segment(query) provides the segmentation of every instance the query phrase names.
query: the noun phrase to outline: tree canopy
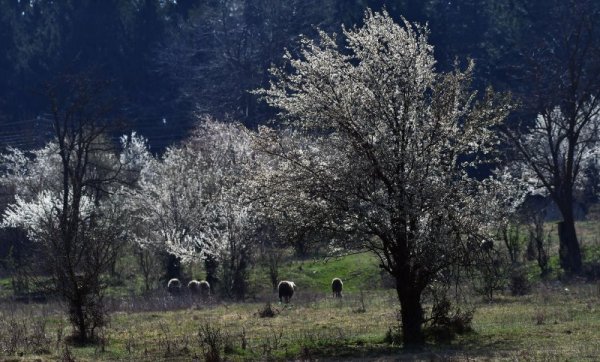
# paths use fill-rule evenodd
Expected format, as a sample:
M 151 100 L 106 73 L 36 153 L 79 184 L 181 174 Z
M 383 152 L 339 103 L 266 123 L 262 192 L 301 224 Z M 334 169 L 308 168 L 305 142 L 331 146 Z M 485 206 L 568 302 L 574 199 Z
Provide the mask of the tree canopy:
M 470 89 L 471 67 L 445 72 L 437 72 L 427 29 L 406 21 L 399 25 L 386 13 L 367 12 L 363 27 L 343 28 L 341 42 L 324 32 L 315 40 L 303 38 L 299 58 L 286 53 L 284 65 L 270 69 L 275 79 L 268 88 L 258 91 L 270 105 L 280 111 L 278 119 L 291 129 L 283 132 L 262 128 L 258 138 L 259 149 L 275 158 L 273 169 L 267 167 L 262 178 L 263 190 L 272 196 L 274 214 L 293 223 L 315 218 L 317 227 L 324 232 L 333 231 L 357 242 L 357 247 L 371 250 L 379 257 L 382 267 L 394 277 L 402 311 L 404 344 L 422 343 L 421 326 L 425 319 L 421 304 L 423 290 L 455 266 L 467 264 L 471 255 L 494 231 L 493 201 L 489 187 L 492 181 L 481 181 L 469 176 L 468 169 L 482 163 L 498 142 L 492 127 L 502 123 L 511 108 L 506 99 L 489 91 L 480 101 Z M 294 205 L 304 218 L 289 220 L 286 205 Z

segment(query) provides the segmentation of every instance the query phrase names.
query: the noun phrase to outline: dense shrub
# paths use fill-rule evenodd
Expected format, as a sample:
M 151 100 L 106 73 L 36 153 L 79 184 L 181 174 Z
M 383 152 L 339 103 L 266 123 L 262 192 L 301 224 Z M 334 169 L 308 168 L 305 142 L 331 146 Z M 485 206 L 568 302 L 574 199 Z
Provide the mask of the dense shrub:
M 584 263 L 583 268 L 583 274 L 587 279 L 591 281 L 600 280 L 600 261 L 593 261 L 595 262 L 590 262 Z
M 459 308 L 454 309 L 446 294 L 434 294 L 434 299 L 427 331 L 430 336 L 439 342 L 447 342 L 453 340 L 458 335 L 472 331 L 472 321 L 474 313 L 474 309 L 469 309 L 463 310 Z
M 531 289 L 531 285 L 528 278 L 526 271 L 524 267 L 518 267 L 514 268 L 510 275 L 509 288 L 513 296 L 518 296 L 525 295 L 529 293 Z
M 280 313 L 280 311 L 272 306 L 270 302 L 267 302 L 264 307 L 257 312 L 257 315 L 261 318 L 270 318 L 274 317 Z

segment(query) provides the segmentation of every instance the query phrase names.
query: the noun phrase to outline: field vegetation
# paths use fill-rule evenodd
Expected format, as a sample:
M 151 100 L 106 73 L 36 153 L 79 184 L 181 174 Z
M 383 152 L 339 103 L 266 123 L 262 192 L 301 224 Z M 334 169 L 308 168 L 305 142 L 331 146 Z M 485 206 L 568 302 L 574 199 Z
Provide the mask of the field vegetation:
M 535 262 L 529 262 L 527 279 L 533 284 L 531 292 L 523 296 L 512 296 L 508 288 L 489 301 L 472 290 L 465 291 L 461 308 L 474 311 L 470 331 L 448 339 L 430 329 L 425 347 L 405 350 L 398 335 L 399 304 L 394 289 L 387 287 L 379 272 L 374 256 L 366 252 L 335 258 L 286 259 L 279 271 L 283 279 L 294 280 L 300 287 L 289 305 L 278 303 L 276 292 L 272 292 L 265 267 L 258 265 L 252 269 L 251 294 L 245 302 L 233 302 L 216 298 L 206 301 L 194 300 L 188 295 L 170 296 L 163 287 L 143 295 L 143 287 L 138 278 L 127 278 L 135 274 L 129 263 L 121 263 L 117 274 L 123 276 L 120 282 L 108 290 L 109 323 L 98 331 L 97 341 L 86 346 L 71 343 L 71 328 L 63 306 L 57 301 L 42 303 L 16 303 L 8 296 L 12 293 L 10 279 L 2 279 L 2 302 L 0 306 L 0 359 L 13 361 L 56 360 L 191 360 L 227 360 L 231 361 L 316 359 L 351 360 L 398 358 L 421 360 L 441 359 L 460 360 L 592 360 L 600 354 L 600 346 L 596 342 L 600 337 L 600 284 L 596 281 L 556 279 L 560 272 L 541 280 Z M 333 299 L 328 286 L 334 276 L 344 276 L 344 298 Z M 591 240 L 583 245 L 586 265 L 589 256 L 596 255 L 600 246 Z M 588 222 L 578 225 L 585 236 L 594 229 L 596 224 Z M 558 258 L 553 253 L 551 265 L 558 268 Z M 424 304 L 427 311 L 432 306 L 429 298 Z

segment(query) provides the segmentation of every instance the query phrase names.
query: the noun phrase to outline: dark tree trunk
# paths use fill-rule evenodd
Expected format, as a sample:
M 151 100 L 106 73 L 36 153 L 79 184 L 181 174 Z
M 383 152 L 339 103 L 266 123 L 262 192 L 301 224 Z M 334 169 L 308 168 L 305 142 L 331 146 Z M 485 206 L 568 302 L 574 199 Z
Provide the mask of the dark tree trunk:
M 269 255 L 269 277 L 272 284 L 273 291 L 277 291 L 277 288 L 279 280 L 279 261 L 277 257 L 271 255 L 270 257 Z
M 138 261 L 144 278 L 145 290 L 146 292 L 150 291 L 150 267 L 148 262 L 147 253 L 145 250 L 139 250 L 138 253 Z
M 422 290 L 415 286 L 410 285 L 410 281 L 405 280 L 409 278 L 396 278 L 397 282 L 396 288 L 401 307 L 402 329 L 402 333 L 403 343 L 405 347 L 418 346 L 424 344 L 424 337 L 422 327 L 424 320 L 423 315 L 423 311 L 421 303 L 421 296 Z
M 165 257 L 164 261 L 166 274 L 165 276 L 167 281 L 173 278 L 181 279 L 182 277 L 181 259 L 173 254 L 168 253 Z
M 243 254 L 240 261 L 237 266 L 233 272 L 233 284 L 232 282 L 233 289 L 233 293 L 236 300 L 244 300 L 246 296 L 247 290 L 247 263 Z
M 577 238 L 574 219 L 571 215 L 567 216 L 563 215 L 563 221 L 558 223 L 558 231 L 560 247 L 559 246 L 560 265 L 568 274 L 579 274 L 582 269 L 582 262 L 580 246 Z
M 537 256 L 537 263 L 540 268 L 541 272 L 541 277 L 545 277 L 549 274 L 548 263 L 548 259 L 546 249 L 544 245 L 544 237 L 540 233 L 540 236 L 536 236 L 535 240 L 535 244 Z
M 80 295 L 68 302 L 71 304 L 71 316 L 73 323 L 76 327 L 76 341 L 81 344 L 84 344 L 88 342 L 88 338 L 87 331 L 88 328 L 83 308 L 83 302 Z
M 567 190 L 562 193 L 565 196 L 556 201 L 561 212 L 563 219 L 558 225 L 559 247 L 559 254 L 560 264 L 563 270 L 569 274 L 579 274 L 582 269 L 582 260 L 580 248 L 576 233 L 573 207 L 572 192 Z
M 211 255 L 207 255 L 205 259 L 206 280 L 210 285 L 211 293 L 215 293 L 218 288 L 219 281 L 217 273 L 218 273 L 218 261 L 215 257 Z
M 297 256 L 302 259 L 306 258 L 308 255 L 308 248 L 307 243 L 303 238 L 299 238 L 299 239 L 295 241 L 293 245 L 296 256 Z

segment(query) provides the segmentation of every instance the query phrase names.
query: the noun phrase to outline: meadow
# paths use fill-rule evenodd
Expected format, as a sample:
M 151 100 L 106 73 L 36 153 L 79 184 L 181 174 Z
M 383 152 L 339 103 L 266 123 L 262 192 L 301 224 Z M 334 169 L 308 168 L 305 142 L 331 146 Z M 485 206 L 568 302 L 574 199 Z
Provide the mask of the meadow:
M 14 303 L 9 296 L 10 282 L 6 279 L 0 281 L 0 361 L 89 361 L 93 360 L 180 361 L 225 360 L 229 361 L 280 360 L 443 360 L 540 360 L 598 360 L 600 352 L 600 284 L 597 280 L 565 279 L 557 269 L 557 258 L 554 250 L 550 263 L 554 269 L 552 275 L 542 281 L 534 261 L 528 265 L 528 278 L 532 285 L 531 291 L 523 296 L 514 296 L 507 290 L 496 294 L 492 302 L 466 288 L 463 309 L 473 309 L 472 331 L 457 336 L 452 340 L 437 340 L 431 335 L 426 346 L 417 350 L 403 349 L 397 337 L 399 306 L 396 293 L 382 276 L 372 254 L 362 253 L 325 259 L 287 260 L 280 268 L 281 279 L 295 280 L 299 288 L 289 305 L 281 304 L 271 286 L 264 267 L 257 265 L 252 271 L 250 296 L 244 303 L 213 298 L 209 300 L 192 299 L 189 295 L 173 296 L 160 289 L 142 295 L 139 276 L 127 269 L 122 270 L 124 281 L 110 288 L 106 304 L 110 312 L 109 324 L 97 332 L 97 343 L 85 346 L 74 345 L 69 339 L 71 328 L 62 304 L 56 300 L 41 304 Z M 597 262 L 599 248 L 596 223 L 579 223 L 587 264 Z M 344 276 L 344 298 L 333 299 L 328 285 L 334 276 Z
M 324 294 L 303 292 L 289 305 L 272 304 L 273 317 L 261 317 L 259 313 L 265 309 L 265 302 L 229 303 L 194 303 L 190 301 L 174 301 L 168 296 L 155 296 L 113 306 L 110 324 L 99 333 L 100 343 L 90 346 L 74 346 L 67 343 L 69 327 L 58 305 L 3 305 L 0 314 L 0 349 L 4 361 L 82 360 L 198 360 L 218 356 L 230 361 L 263 360 L 348 360 L 399 358 L 422 360 L 596 360 L 600 354 L 600 286 L 588 283 L 567 285 L 556 282 L 538 286 L 530 295 L 523 297 L 500 296 L 494 303 L 474 302 L 476 310 L 473 321 L 473 330 L 448 343 L 431 343 L 419 350 L 405 350 L 389 339 L 389 330 L 396 327 L 398 306 L 394 292 L 389 289 L 347 293 L 341 301 Z

